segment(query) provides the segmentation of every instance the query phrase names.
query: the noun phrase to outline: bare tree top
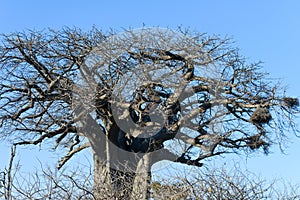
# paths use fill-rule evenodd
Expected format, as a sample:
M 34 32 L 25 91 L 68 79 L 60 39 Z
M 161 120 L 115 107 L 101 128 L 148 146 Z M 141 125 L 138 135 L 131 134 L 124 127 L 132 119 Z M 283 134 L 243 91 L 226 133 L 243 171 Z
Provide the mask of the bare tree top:
M 201 160 L 209 157 L 226 153 L 262 149 L 266 154 L 271 143 L 280 143 L 289 131 L 297 132 L 294 121 L 295 116 L 298 112 L 299 99 L 286 96 L 283 87 L 270 78 L 267 73 L 262 72 L 262 62 L 248 64 L 246 60 L 233 46 L 230 39 L 182 30 L 157 29 L 125 30 L 123 34 L 105 33 L 96 29 L 86 32 L 76 29 L 67 28 L 60 31 L 51 30 L 43 31 L 29 31 L 2 35 L 0 50 L 0 120 L 1 138 L 10 140 L 19 145 L 45 143 L 68 149 L 67 155 L 60 161 L 59 168 L 76 153 L 90 146 L 96 151 L 99 146 L 97 136 L 84 133 L 80 127 L 83 115 L 97 125 L 98 134 L 106 138 L 117 147 L 127 152 L 139 153 L 160 152 L 155 161 L 166 159 L 191 165 L 202 166 Z M 84 102 L 83 107 L 78 106 L 79 102 Z

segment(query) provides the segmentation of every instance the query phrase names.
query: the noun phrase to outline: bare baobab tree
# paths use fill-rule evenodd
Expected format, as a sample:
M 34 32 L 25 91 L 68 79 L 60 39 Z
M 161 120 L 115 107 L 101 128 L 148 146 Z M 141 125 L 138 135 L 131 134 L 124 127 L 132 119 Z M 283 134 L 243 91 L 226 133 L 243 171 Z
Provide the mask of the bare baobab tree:
M 2 35 L 0 50 L 0 118 L 1 138 L 12 141 L 16 145 L 37 145 L 47 141 L 57 147 L 67 148 L 68 152 L 58 163 L 58 168 L 62 167 L 70 158 L 82 150 L 91 147 L 94 158 L 94 195 L 96 199 L 145 199 L 149 197 L 149 185 L 152 165 L 162 160 L 168 160 L 184 164 L 201 167 L 206 158 L 234 152 L 260 150 L 267 153 L 270 145 L 281 140 L 289 130 L 296 131 L 293 119 L 299 104 L 298 99 L 286 96 L 281 86 L 270 79 L 267 74 L 261 71 L 261 63 L 247 63 L 236 48 L 232 47 L 229 39 L 186 31 L 165 29 L 154 29 L 126 30 L 123 34 L 104 33 L 96 29 L 86 32 L 76 29 L 67 29 L 59 31 L 52 30 L 39 32 L 35 31 L 23 32 Z

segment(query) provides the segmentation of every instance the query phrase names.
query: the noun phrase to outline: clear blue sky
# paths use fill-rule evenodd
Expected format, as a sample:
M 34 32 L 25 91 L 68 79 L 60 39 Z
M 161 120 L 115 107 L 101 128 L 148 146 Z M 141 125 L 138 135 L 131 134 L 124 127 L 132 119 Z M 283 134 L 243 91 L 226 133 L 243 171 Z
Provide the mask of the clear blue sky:
M 6 0 L 0 0 L 0 33 L 6 33 L 28 29 L 37 29 L 52 28 L 59 29 L 65 26 L 76 26 L 88 31 L 94 25 L 104 30 L 111 28 L 119 30 L 130 27 L 138 28 L 144 25 L 175 28 L 179 25 L 210 34 L 218 34 L 232 36 L 243 54 L 252 61 L 261 60 L 265 62 L 265 68 L 274 78 L 283 78 L 283 83 L 289 85 L 289 95 L 300 97 L 300 67 L 299 63 L 300 53 L 300 0 L 253 0 L 249 1 L 233 0 L 153 0 L 149 1 L 135 0 L 120 1 L 109 0 L 103 1 L 53 0 L 49 1 L 33 0 L 28 1 Z M 291 137 L 292 142 L 286 151 L 286 155 L 280 153 L 276 145 L 271 149 L 273 153 L 268 156 L 258 155 L 243 160 L 244 164 L 251 170 L 259 173 L 268 178 L 281 178 L 300 184 L 300 138 Z M 39 154 L 34 152 L 32 147 L 30 151 L 24 151 L 21 157 L 23 165 L 34 168 L 34 161 Z M 0 147 L 0 170 L 8 162 L 6 144 Z M 43 152 L 41 160 L 57 156 Z

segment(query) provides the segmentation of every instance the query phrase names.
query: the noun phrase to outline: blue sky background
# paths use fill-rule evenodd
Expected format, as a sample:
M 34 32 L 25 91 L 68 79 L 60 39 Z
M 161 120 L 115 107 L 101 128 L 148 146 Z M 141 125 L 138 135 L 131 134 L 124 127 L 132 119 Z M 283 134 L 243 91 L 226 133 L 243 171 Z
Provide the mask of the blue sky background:
M 0 0 L 0 33 L 7 33 L 29 29 L 34 29 L 38 30 L 48 28 L 60 29 L 65 26 L 78 27 L 88 31 L 94 25 L 99 28 L 105 30 L 112 28 L 120 31 L 124 28 L 138 28 L 144 25 L 174 28 L 181 26 L 210 34 L 218 34 L 232 37 L 244 56 L 248 57 L 250 61 L 264 61 L 265 69 L 275 78 L 282 78 L 284 84 L 288 85 L 289 96 L 300 97 L 300 67 L 299 63 L 300 53 L 300 0 L 253 0 L 249 1 L 233 0 L 187 0 L 183 1 L 175 0 L 156 0 L 146 1 L 138 0 L 116 1 L 112 0 L 100 1 L 59 0 L 43 1 L 32 0 L 28 1 L 6 0 Z M 287 181 L 300 184 L 300 139 L 291 135 L 289 147 L 283 155 L 276 145 L 270 150 L 274 153 L 267 156 L 256 154 L 247 158 L 234 157 L 250 170 L 262 175 L 267 178 L 281 178 Z M 28 151 L 24 149 L 18 154 L 22 165 L 28 169 L 34 169 L 38 163 L 37 159 L 50 163 L 59 156 L 43 151 L 38 152 L 35 147 L 30 147 Z M 8 162 L 9 151 L 6 144 L 0 144 L 0 171 Z M 230 161 L 231 157 L 221 160 L 226 162 Z

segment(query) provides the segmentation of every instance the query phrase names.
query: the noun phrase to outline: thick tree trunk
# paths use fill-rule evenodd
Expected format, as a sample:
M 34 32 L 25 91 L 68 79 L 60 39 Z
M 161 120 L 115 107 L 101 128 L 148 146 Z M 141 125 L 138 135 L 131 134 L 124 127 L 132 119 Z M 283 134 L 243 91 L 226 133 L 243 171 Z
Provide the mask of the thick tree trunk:
M 109 168 L 106 163 L 107 162 L 103 162 L 103 159 L 98 157 L 95 153 L 94 156 L 94 195 L 95 199 L 99 200 L 104 199 L 111 199 L 113 198 L 112 194 L 111 190 L 112 192 L 110 177 L 110 172 Z
M 141 200 L 139 199 L 145 200 L 150 198 L 150 187 L 149 189 L 151 178 L 151 171 L 150 173 L 151 167 L 151 161 L 150 154 L 145 154 L 139 161 L 138 165 L 137 166 L 135 178 L 133 183 L 131 197 L 130 199 L 135 200 Z
M 113 138 L 108 138 L 100 128 L 94 119 L 92 119 L 88 114 L 82 122 L 84 124 L 82 131 L 89 140 L 90 143 L 93 150 L 94 166 L 94 196 L 96 200 L 112 199 L 119 200 L 123 199 L 126 200 L 130 199 L 135 200 L 144 200 L 149 198 L 149 189 L 148 189 L 151 177 L 150 170 L 151 166 L 150 155 L 142 153 L 142 154 L 131 152 L 124 150 L 119 146 L 112 142 Z M 119 136 L 120 132 L 117 128 L 115 132 L 110 132 Z
M 102 162 L 102 159 L 95 155 L 94 156 L 94 195 L 97 200 L 108 199 L 122 200 L 120 199 L 129 200 L 144 200 L 148 199 L 150 195 L 149 186 L 151 178 L 149 156 L 144 156 L 139 162 L 135 172 L 119 170 L 112 168 L 106 163 Z

